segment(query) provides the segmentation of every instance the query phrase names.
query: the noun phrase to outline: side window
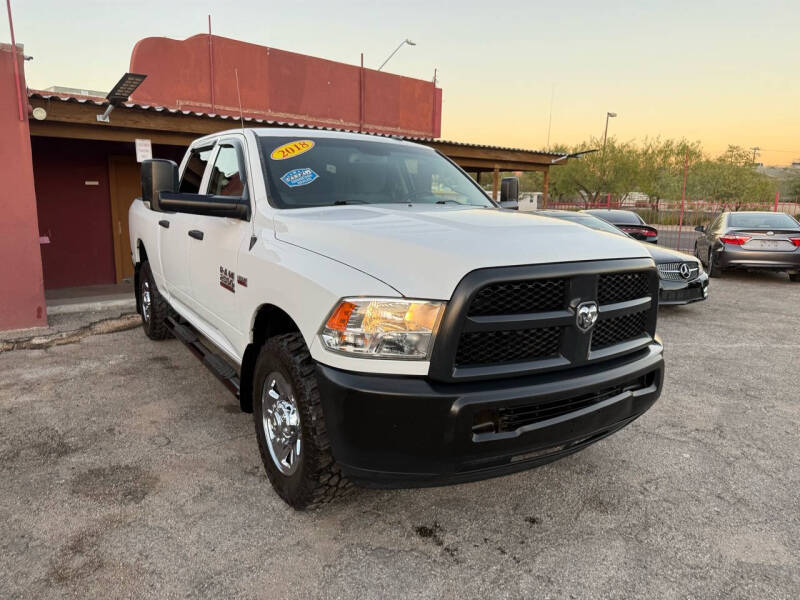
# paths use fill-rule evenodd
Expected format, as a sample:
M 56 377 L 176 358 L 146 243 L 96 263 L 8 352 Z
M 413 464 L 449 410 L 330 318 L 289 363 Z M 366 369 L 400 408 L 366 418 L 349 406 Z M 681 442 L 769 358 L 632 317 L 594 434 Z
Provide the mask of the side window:
M 240 197 L 244 195 L 245 189 L 245 180 L 243 167 L 240 162 L 239 153 L 233 145 L 221 145 L 216 157 L 209 180 L 207 193 L 213 195 Z
M 717 233 L 721 228 L 723 220 L 723 216 L 718 216 L 712 223 L 709 227 L 709 231 L 713 233 Z
M 207 163 L 210 157 L 213 148 L 205 148 L 201 149 L 192 149 L 191 154 L 187 162 L 180 181 L 179 191 L 182 193 L 199 193 L 199 189 Z

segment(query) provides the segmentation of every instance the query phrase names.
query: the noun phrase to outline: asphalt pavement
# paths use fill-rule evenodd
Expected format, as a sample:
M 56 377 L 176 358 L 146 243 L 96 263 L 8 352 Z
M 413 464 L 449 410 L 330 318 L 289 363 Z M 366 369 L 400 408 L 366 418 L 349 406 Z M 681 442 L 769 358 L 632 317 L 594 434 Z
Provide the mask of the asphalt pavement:
M 800 598 L 800 428 L 800 327 L 797 316 L 800 288 L 782 275 L 743 274 L 712 280 L 708 302 L 661 311 L 659 329 L 666 348 L 667 371 L 663 396 L 648 413 L 623 431 L 559 462 L 513 476 L 451 487 L 396 491 L 362 491 L 317 513 L 296 513 L 272 492 L 261 465 L 250 415 L 240 413 L 233 397 L 178 341 L 152 342 L 138 329 L 85 337 L 74 343 L 43 349 L 0 352 L 0 598 L 500 598 Z

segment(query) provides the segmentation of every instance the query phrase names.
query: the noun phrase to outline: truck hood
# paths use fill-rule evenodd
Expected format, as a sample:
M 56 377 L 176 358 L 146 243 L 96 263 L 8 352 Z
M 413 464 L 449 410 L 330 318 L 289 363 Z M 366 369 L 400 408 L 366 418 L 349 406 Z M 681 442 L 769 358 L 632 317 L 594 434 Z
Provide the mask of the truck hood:
M 600 232 L 562 220 L 505 210 L 444 205 L 372 205 L 368 206 L 341 206 L 286 210 L 277 214 L 274 221 L 276 238 L 336 260 L 366 273 L 388 284 L 405 296 L 433 299 L 449 299 L 457 284 L 467 273 L 480 268 L 650 256 L 641 243 L 616 235 Z

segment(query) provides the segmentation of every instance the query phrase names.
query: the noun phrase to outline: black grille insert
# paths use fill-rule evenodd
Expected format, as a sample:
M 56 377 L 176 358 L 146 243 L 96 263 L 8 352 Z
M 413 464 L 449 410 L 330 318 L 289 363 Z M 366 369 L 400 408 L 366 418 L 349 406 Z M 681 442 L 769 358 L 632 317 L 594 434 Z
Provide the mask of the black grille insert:
M 540 280 L 514 281 L 487 285 L 478 292 L 471 303 L 468 314 L 472 316 L 481 316 L 543 312 L 561 309 L 565 307 L 565 279 L 542 279 Z
M 649 286 L 649 273 L 640 271 L 638 272 L 610 273 L 600 275 L 598 282 L 598 289 L 597 300 L 599 304 L 610 304 L 628 301 L 648 296 L 650 295 Z
M 648 311 L 642 311 L 636 313 L 623 315 L 609 319 L 598 321 L 592 335 L 591 349 L 595 350 L 606 347 L 639 337 L 647 332 L 646 328 Z
M 559 351 L 560 337 L 560 327 L 545 327 L 535 329 L 491 331 L 481 332 L 466 332 L 462 334 L 456 355 L 455 362 L 456 366 L 470 366 L 536 360 L 557 356 Z
M 562 416 L 594 405 L 627 391 L 635 391 L 644 389 L 652 385 L 655 381 L 655 375 L 651 373 L 636 379 L 596 391 L 572 397 L 494 409 L 486 409 L 477 411 L 473 418 L 473 434 L 487 434 L 513 432 L 522 427 Z

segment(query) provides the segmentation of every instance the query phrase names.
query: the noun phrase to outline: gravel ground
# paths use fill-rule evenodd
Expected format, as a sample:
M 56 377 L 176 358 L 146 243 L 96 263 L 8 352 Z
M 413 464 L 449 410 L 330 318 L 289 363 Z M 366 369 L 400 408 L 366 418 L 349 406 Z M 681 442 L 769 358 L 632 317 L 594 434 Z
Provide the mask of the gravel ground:
M 240 413 L 232 396 L 177 341 L 150 342 L 139 329 L 87 337 L 76 343 L 42 350 L 22 350 L 0 353 L 0 598 L 211 598 L 232 597 L 281 598 L 796 598 L 800 596 L 800 411 L 796 379 L 800 364 L 800 328 L 797 317 L 800 287 L 783 276 L 743 274 L 713 281 L 709 302 L 662 311 L 659 329 L 666 346 L 667 374 L 663 396 L 645 416 L 621 432 L 557 463 L 513 476 L 454 487 L 398 491 L 361 491 L 349 500 L 312 514 L 292 512 L 271 491 L 260 462 L 250 415 Z

